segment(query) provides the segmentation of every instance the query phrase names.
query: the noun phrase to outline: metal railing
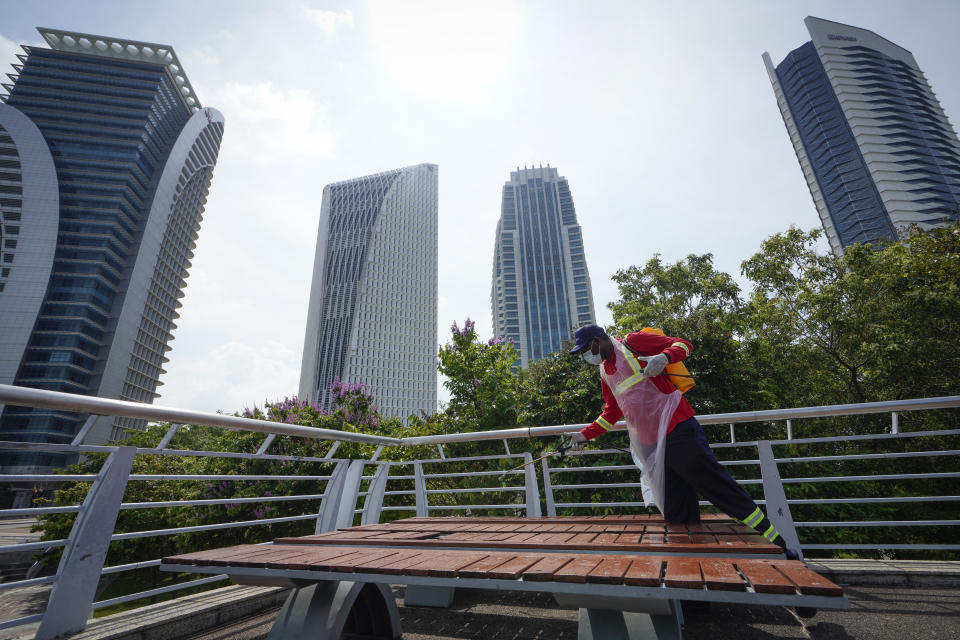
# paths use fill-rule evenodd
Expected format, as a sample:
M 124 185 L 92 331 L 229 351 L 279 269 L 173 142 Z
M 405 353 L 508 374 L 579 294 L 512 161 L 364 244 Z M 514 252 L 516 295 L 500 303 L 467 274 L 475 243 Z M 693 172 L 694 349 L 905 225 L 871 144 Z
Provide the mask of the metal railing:
M 585 425 L 560 425 L 402 438 L 391 438 L 17 387 L 0 385 L 0 403 L 172 422 L 156 447 L 82 445 L 80 435 L 70 445 L 0 442 L 0 449 L 66 453 L 78 455 L 104 454 L 107 459 L 97 474 L 0 475 L 0 482 L 92 482 L 81 504 L 0 510 L 0 517 L 42 516 L 48 514 L 77 514 L 67 538 L 0 547 L 0 554 L 64 548 L 56 574 L 0 584 L 0 592 L 20 587 L 54 584 L 45 613 L 0 622 L 0 629 L 41 622 L 35 638 L 44 640 L 82 629 L 92 610 L 222 581 L 226 576 L 214 576 L 101 600 L 94 599 L 101 577 L 160 565 L 160 557 L 108 567 L 103 565 L 111 542 L 309 521 L 317 533 L 355 524 L 370 524 L 398 514 L 432 515 L 506 513 L 541 516 L 541 487 L 547 515 L 597 510 L 642 510 L 643 503 L 623 495 L 639 488 L 639 475 L 627 456 L 617 449 L 589 450 L 558 465 L 545 458 L 539 468 L 531 463 L 513 471 L 504 470 L 534 460 L 530 452 L 511 451 L 509 441 L 550 437 L 577 431 Z M 785 537 L 803 549 L 867 550 L 884 549 L 958 551 L 959 544 L 850 544 L 798 541 L 797 530 L 879 527 L 946 527 L 960 524 L 956 519 L 840 520 L 793 520 L 789 509 L 828 505 L 901 505 L 958 501 L 956 464 L 949 471 L 909 473 L 857 473 L 813 476 L 781 475 L 781 469 L 796 465 L 864 463 L 943 458 L 955 460 L 960 451 L 955 444 L 912 451 L 817 454 L 817 447 L 888 442 L 921 443 L 940 438 L 959 443 L 960 429 L 942 428 L 903 432 L 900 421 L 902 413 L 960 409 L 960 396 L 953 397 L 699 416 L 698 421 L 710 430 L 730 425 L 730 441 L 712 445 L 720 456 L 726 450 L 749 450 L 749 458 L 722 461 L 748 489 L 761 488 L 769 516 Z M 316 504 L 320 506 L 295 515 L 133 531 L 114 531 L 118 516 L 124 511 L 260 503 Z M 311 481 L 316 489 L 302 494 L 122 502 L 129 482 Z M 205 457 L 249 461 L 299 462 L 316 466 L 314 474 L 132 474 L 136 456 Z M 170 449 L 170 444 L 183 423 L 268 434 L 255 453 Z M 937 495 L 866 495 L 831 497 L 787 497 L 791 486 L 846 486 L 850 483 L 895 483 L 917 480 L 943 481 L 946 491 Z M 794 437 L 799 421 L 864 414 L 890 414 L 890 424 L 882 432 Z M 331 442 L 322 456 L 293 456 L 267 453 L 279 435 Z M 439 456 L 412 460 L 379 460 L 386 446 L 435 446 Z M 502 440 L 504 454 L 449 456 L 456 446 Z M 372 457 L 353 459 L 332 457 L 343 442 L 377 446 Z M 757 425 L 787 436 L 737 441 L 737 430 L 756 430 Z M 583 492 L 615 494 L 611 499 L 557 499 Z M 618 483 L 595 481 L 597 474 L 633 474 Z M 790 448 L 789 455 L 774 457 L 773 449 Z M 510 482 L 522 476 L 523 484 Z

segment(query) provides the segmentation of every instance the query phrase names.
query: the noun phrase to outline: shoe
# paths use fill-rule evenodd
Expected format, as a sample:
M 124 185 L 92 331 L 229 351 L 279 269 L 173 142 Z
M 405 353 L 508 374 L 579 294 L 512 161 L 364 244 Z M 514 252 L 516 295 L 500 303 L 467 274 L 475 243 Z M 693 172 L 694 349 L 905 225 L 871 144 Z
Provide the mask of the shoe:
M 786 559 L 791 560 L 800 560 L 802 559 L 800 555 L 799 551 L 785 547 L 784 552 Z

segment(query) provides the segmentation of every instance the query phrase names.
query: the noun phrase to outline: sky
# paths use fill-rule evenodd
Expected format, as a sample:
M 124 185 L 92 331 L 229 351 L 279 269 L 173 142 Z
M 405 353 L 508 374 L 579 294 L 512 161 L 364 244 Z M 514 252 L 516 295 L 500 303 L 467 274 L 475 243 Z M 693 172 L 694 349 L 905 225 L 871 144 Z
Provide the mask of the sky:
M 960 79 L 955 70 L 960 51 L 960 3 L 949 0 L 884 1 L 587 1 L 464 2 L 452 1 L 327 2 L 299 0 L 36 1 L 0 0 L 0 64 L 8 73 L 21 44 L 41 45 L 37 26 L 172 45 L 202 104 L 225 114 L 225 132 L 166 369 L 156 404 L 205 411 L 231 412 L 296 395 L 323 185 L 422 162 L 439 164 L 439 227 L 438 344 L 448 342 L 451 322 L 472 318 L 482 339 L 491 337 L 490 286 L 495 231 L 503 185 L 516 167 L 550 164 L 568 179 L 583 236 L 599 325 L 613 323 L 607 304 L 619 298 L 612 274 L 659 254 L 669 263 L 693 254 L 713 254 L 715 267 L 741 279 L 740 263 L 758 251 L 763 240 L 794 225 L 809 230 L 820 224 L 760 56 L 768 50 L 776 64 L 809 38 L 802 18 L 810 15 L 869 29 L 912 52 L 955 128 L 960 116 Z M 390 318 L 383 318 L 382 333 L 390 340 Z

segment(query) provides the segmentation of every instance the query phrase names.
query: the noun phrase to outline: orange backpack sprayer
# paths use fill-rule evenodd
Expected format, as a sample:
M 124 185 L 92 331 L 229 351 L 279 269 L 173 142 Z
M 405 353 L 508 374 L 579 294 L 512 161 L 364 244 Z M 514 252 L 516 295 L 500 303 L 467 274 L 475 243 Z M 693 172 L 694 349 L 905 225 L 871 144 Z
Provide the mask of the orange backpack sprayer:
M 670 381 L 674 384 L 681 393 L 684 394 L 695 385 L 694 379 L 687 369 L 683 362 L 677 362 L 666 365 L 665 372 L 669 377 Z M 665 334 L 662 330 L 657 328 L 645 327 L 641 331 L 658 335 L 665 336 Z M 629 349 L 629 347 L 624 340 L 623 344 Z

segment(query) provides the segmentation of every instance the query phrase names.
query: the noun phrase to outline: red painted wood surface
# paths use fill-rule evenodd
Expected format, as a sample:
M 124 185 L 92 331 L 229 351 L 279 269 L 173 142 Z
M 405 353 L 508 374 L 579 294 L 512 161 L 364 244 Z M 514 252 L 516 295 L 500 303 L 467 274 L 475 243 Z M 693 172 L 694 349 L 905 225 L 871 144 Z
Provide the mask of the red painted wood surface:
M 659 517 L 644 515 L 616 517 L 577 517 L 517 519 L 512 518 L 411 518 L 388 523 L 360 526 L 317 535 L 294 538 L 279 538 L 276 543 L 318 545 L 337 544 L 386 546 L 441 547 L 570 551 L 587 550 L 629 552 L 656 552 L 758 554 L 780 554 L 780 548 L 766 541 L 755 531 L 730 519 L 710 518 L 699 524 L 667 524 Z
M 593 582 L 606 584 L 716 591 L 752 589 L 758 593 L 798 594 L 826 596 L 842 596 L 841 588 L 797 561 L 720 557 L 698 557 L 587 553 L 544 553 L 433 548 L 410 549 L 374 548 L 355 546 L 272 545 L 245 545 L 163 558 L 163 564 L 227 567 L 248 567 L 281 570 L 302 570 L 341 573 L 363 573 L 405 576 L 568 582 L 580 583 Z

